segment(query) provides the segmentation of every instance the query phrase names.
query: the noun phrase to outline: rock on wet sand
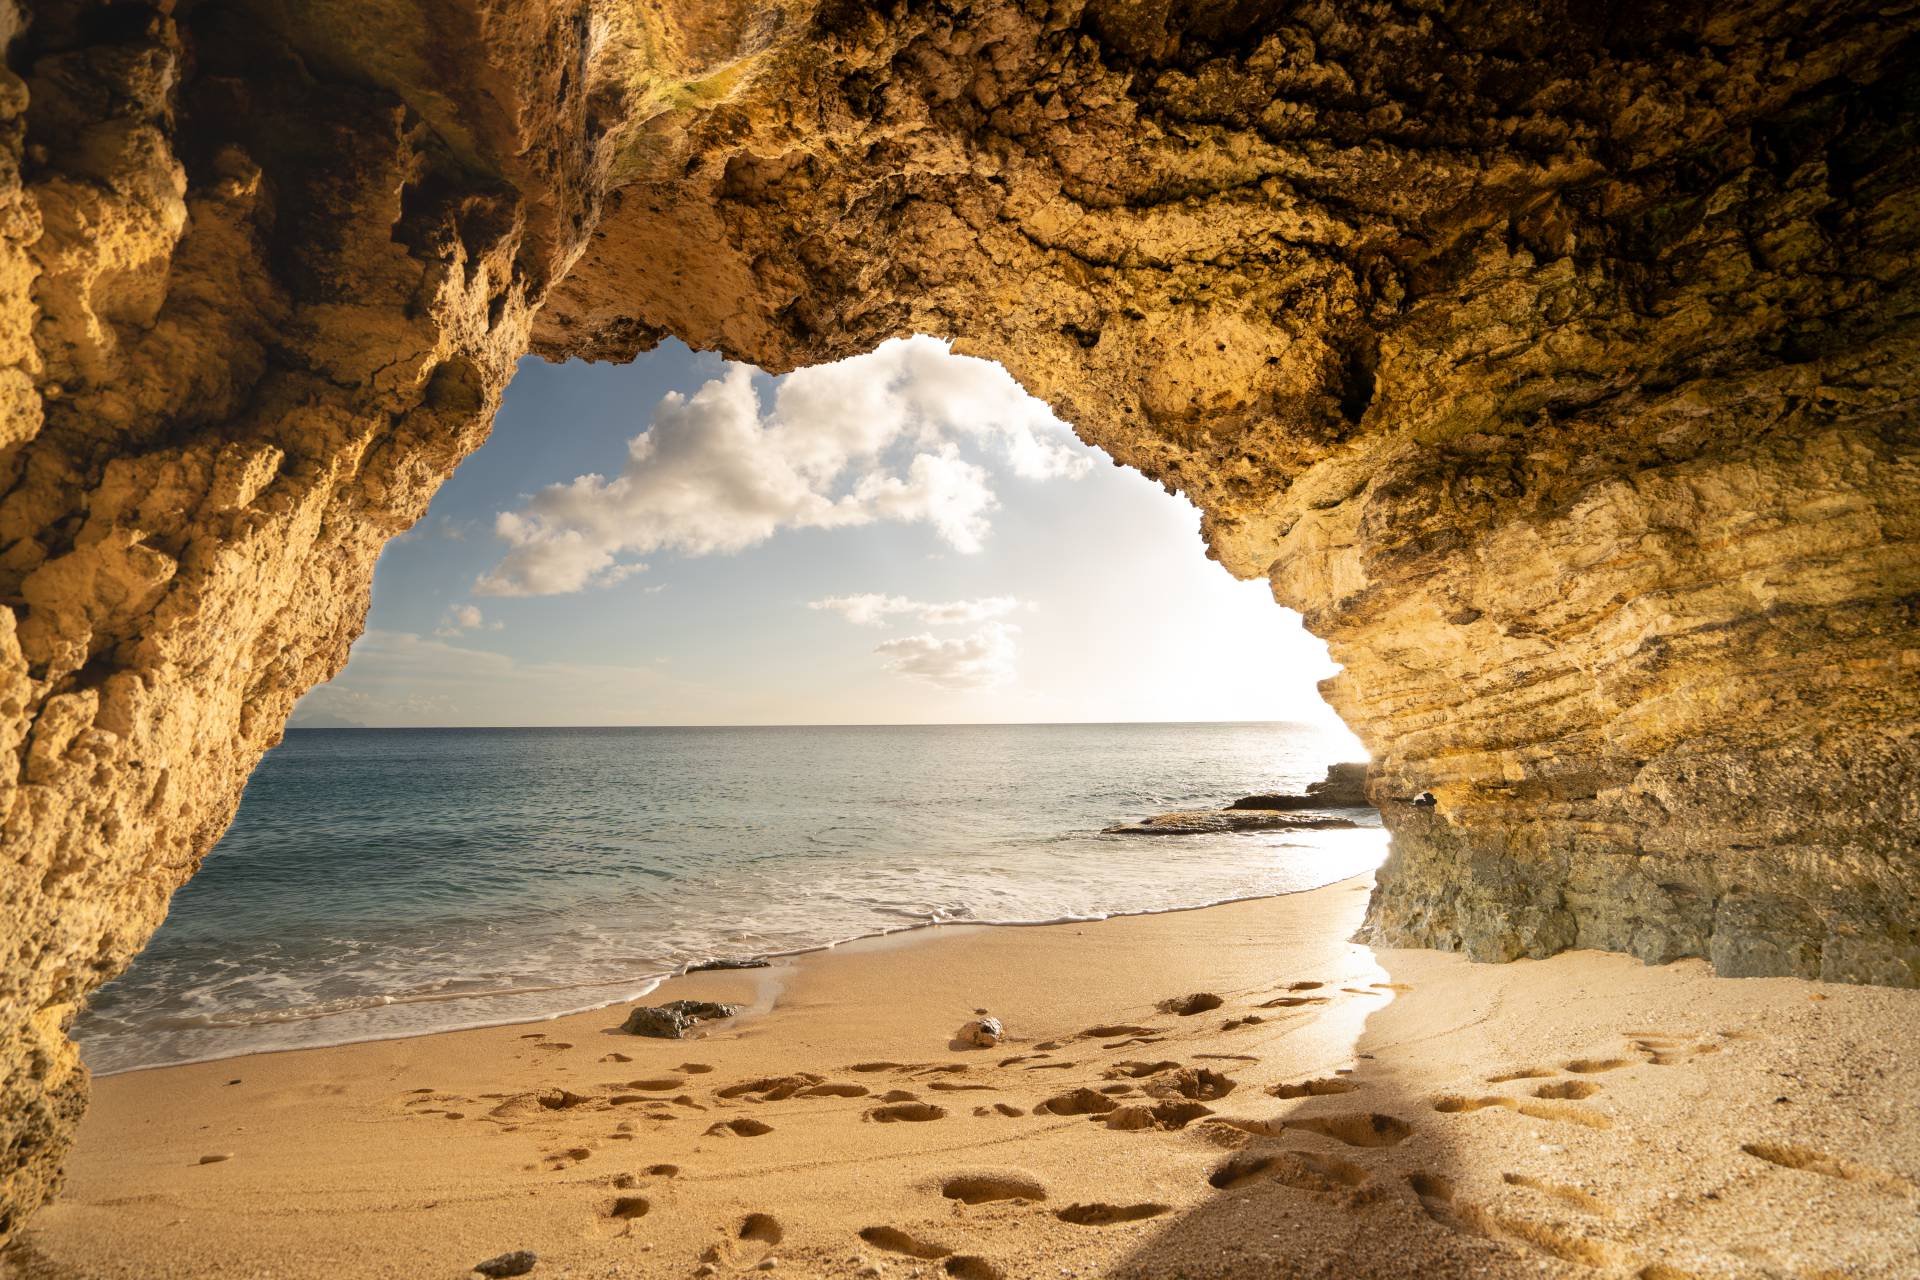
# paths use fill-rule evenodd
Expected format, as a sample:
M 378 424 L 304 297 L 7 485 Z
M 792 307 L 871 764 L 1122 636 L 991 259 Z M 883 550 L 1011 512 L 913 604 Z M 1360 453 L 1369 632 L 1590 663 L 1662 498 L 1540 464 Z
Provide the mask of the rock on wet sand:
M 740 1010 L 740 1005 L 696 1000 L 678 1000 L 659 1006 L 638 1006 L 631 1009 L 621 1028 L 626 1033 L 657 1038 L 683 1038 L 697 1023 L 734 1017 Z

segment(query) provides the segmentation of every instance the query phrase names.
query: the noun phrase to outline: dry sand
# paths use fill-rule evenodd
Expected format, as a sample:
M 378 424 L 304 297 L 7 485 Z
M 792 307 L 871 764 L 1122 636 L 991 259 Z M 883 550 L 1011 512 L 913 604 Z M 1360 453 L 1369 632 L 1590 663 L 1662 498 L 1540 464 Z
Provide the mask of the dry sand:
M 698 1039 L 669 1043 L 618 1034 L 619 1008 L 549 1022 L 132 1073 L 99 1082 L 61 1201 L 40 1214 L 10 1265 L 43 1277 L 466 1277 L 473 1263 L 513 1249 L 538 1253 L 534 1277 L 667 1277 L 764 1271 L 779 1276 L 1689 1276 L 1920 1276 L 1920 993 L 1778 980 L 1718 980 L 1698 961 L 1656 968 L 1597 952 L 1501 966 L 1349 944 L 1368 885 L 1351 881 L 1312 893 L 1164 915 L 1032 928 L 948 928 L 847 946 L 768 970 L 690 976 L 649 997 L 748 999 L 763 1011 Z M 979 1006 L 1005 1019 L 1010 1038 L 997 1050 L 955 1050 L 948 1041 Z M 1156 1009 L 1161 999 L 1214 992 L 1221 1006 L 1187 1017 Z

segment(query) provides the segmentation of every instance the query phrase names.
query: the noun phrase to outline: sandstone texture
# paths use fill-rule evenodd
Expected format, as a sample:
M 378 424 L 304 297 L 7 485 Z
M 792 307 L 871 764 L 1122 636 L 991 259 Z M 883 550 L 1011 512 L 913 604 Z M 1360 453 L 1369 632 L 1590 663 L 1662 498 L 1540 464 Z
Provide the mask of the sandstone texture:
M 1366 936 L 1502 959 L 1578 946 L 1710 959 L 1722 971 L 1911 985 L 1920 980 L 1920 751 L 1920 452 L 1915 421 L 1920 20 L 1902 0 L 1677 0 L 1659 5 L 995 0 L 865 6 L 834 0 L 54 0 L 0 8 L 0 756 L 0 1237 L 50 1194 L 87 1085 L 64 1028 L 76 1004 L 134 955 L 222 830 L 298 694 L 337 670 L 362 622 L 373 560 L 484 434 L 517 357 L 628 359 L 668 335 L 779 371 L 924 331 L 1001 362 L 1091 441 L 1197 503 L 1211 554 L 1301 612 L 1345 668 L 1325 691 L 1374 756 L 1369 791 L 1395 835 Z

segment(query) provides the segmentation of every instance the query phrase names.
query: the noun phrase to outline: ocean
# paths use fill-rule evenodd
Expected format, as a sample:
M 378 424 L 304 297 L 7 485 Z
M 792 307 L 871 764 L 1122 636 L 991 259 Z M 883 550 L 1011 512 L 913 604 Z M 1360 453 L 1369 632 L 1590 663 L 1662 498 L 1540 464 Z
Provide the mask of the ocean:
M 950 923 L 1037 923 L 1176 909 L 1315 888 L 1378 865 L 1387 847 L 1381 828 L 1167 837 L 1101 836 L 1101 827 L 1172 809 L 1217 806 L 1249 791 L 1298 790 L 1355 750 L 1346 735 L 1300 724 L 1191 724 L 434 730 L 291 730 L 254 773 L 234 825 L 174 901 L 167 921 L 127 972 L 97 992 L 73 1031 L 94 1071 L 103 1072 L 542 1018 L 636 998 L 691 962 L 810 950 L 863 936 Z

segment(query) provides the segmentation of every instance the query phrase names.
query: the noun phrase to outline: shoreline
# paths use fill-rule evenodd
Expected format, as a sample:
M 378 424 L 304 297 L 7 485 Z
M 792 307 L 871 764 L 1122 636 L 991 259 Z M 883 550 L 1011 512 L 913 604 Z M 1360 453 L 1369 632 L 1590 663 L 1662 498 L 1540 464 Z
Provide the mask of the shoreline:
M 1370 875 L 1305 892 L 1071 925 L 902 929 L 762 968 L 671 977 L 650 997 L 737 1000 L 756 1012 L 679 1042 L 622 1035 L 610 1009 L 508 1026 L 253 1055 L 103 1076 L 71 1157 L 65 1194 L 38 1215 L 0 1272 L 40 1280 L 194 1277 L 471 1277 L 474 1263 L 522 1248 L 540 1257 L 533 1275 L 595 1280 L 758 1274 L 1032 1280 L 1077 1277 L 1473 1276 L 1721 1280 L 1769 1267 L 1780 1275 L 1900 1277 L 1913 1256 L 1920 1194 L 1920 993 L 1782 979 L 1717 979 L 1697 960 L 1659 967 L 1593 951 L 1500 966 L 1352 943 Z M 953 1036 L 983 1006 L 1006 1022 L 996 1049 L 960 1049 Z M 1220 1003 L 1187 1016 L 1158 1006 L 1199 991 Z
M 1195 904 L 1093 915 L 1030 920 L 932 920 L 875 931 L 817 945 L 736 958 L 715 957 L 700 964 L 732 959 L 732 971 L 743 971 L 736 962 L 741 959 L 767 959 L 776 968 L 783 961 L 792 961 L 879 939 L 955 928 L 1006 929 L 1046 928 L 1121 919 L 1177 914 L 1318 892 L 1357 879 L 1371 880 L 1372 871 L 1308 888 L 1244 895 Z M 674 979 L 692 976 L 703 971 L 689 965 L 673 972 L 640 976 L 641 989 L 612 999 L 532 1017 L 482 1021 L 416 1031 L 326 1041 L 316 1044 L 254 1049 L 91 1072 L 94 1079 L 103 1080 L 148 1071 L 239 1060 L 266 1055 L 320 1050 L 557 1021 L 643 1000 Z M 379 1008 L 412 1003 L 449 1003 L 459 1000 L 539 993 L 543 989 L 531 988 L 520 991 L 473 993 L 440 997 L 393 997 L 364 1007 Z M 302 1018 L 268 1019 L 246 1025 L 280 1025 L 288 1022 L 313 1021 L 336 1015 L 321 1013 Z M 78 1041 L 84 1061 L 87 1044 Z

